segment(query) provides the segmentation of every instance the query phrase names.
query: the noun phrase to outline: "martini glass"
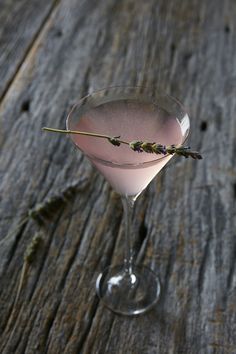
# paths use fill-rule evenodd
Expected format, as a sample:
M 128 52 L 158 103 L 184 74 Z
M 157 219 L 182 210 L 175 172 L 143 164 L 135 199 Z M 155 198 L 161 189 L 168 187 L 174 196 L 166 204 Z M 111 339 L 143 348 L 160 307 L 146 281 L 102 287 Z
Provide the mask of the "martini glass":
M 117 313 L 127 315 L 135 315 L 145 312 L 155 305 L 160 295 L 160 282 L 156 274 L 150 269 L 144 266 L 135 265 L 133 251 L 131 245 L 130 231 L 132 210 L 135 200 L 157 174 L 173 156 L 171 155 L 160 155 L 134 151 L 127 145 L 114 146 L 106 139 L 98 137 L 70 134 L 72 141 L 89 159 L 121 197 L 124 211 L 125 235 L 125 255 L 123 264 L 109 267 L 102 272 L 97 278 L 96 287 L 97 294 L 103 303 L 111 310 Z M 90 94 L 80 100 L 72 109 L 67 118 L 66 124 L 68 130 L 75 130 L 117 137 L 128 142 L 140 140 L 150 142 L 156 142 L 164 145 L 183 144 L 189 134 L 189 118 L 184 108 L 177 100 L 170 96 L 145 87 L 120 87 L 110 87 Z

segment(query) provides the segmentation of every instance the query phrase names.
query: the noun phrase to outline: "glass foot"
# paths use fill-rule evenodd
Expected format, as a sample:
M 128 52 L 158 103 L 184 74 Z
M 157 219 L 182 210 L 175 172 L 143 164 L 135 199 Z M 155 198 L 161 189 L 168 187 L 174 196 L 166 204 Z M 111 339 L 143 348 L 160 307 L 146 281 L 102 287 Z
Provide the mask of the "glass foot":
M 160 283 L 158 278 L 152 270 L 146 267 L 133 266 L 131 273 L 125 271 L 124 266 L 107 267 L 97 278 L 96 287 L 97 294 L 106 307 L 107 307 L 114 312 L 125 315 L 135 315 L 143 313 L 147 311 L 155 305 L 160 296 Z

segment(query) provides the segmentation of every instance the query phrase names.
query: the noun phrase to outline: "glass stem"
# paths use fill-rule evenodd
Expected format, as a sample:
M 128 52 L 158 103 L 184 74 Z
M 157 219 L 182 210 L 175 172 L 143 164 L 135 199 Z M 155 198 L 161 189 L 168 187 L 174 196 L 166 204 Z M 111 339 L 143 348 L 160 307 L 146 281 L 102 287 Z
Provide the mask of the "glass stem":
M 124 268 L 125 272 L 130 275 L 132 274 L 133 259 L 133 255 L 131 241 L 131 225 L 134 202 L 134 199 L 130 197 L 126 196 L 122 197 L 122 201 L 124 213 L 125 231 L 125 249 Z

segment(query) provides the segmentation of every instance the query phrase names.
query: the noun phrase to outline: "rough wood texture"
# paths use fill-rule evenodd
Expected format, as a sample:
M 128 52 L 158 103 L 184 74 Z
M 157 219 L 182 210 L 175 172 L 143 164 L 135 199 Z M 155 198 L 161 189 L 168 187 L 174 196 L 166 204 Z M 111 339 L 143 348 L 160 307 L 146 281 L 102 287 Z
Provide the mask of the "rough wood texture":
M 191 0 L 147 0 L 106 0 L 62 0 L 58 2 L 1 2 L 5 16 L 1 14 L 0 71 L 2 99 L 0 109 L 0 225 L 1 229 L 0 260 L 0 353 L 84 353 L 150 354 L 181 353 L 193 354 L 206 353 L 236 353 L 236 240 L 235 236 L 236 160 L 236 123 L 235 119 L 236 71 L 236 4 L 234 0 Z M 75 152 L 67 138 L 40 133 L 43 125 L 63 127 L 66 114 L 77 98 L 92 90 L 109 85 L 138 84 L 155 85 L 181 99 L 189 108 L 192 125 L 191 145 L 205 154 L 202 163 L 178 158 L 155 179 L 138 201 L 135 212 L 136 251 L 139 261 L 149 265 L 159 274 L 163 285 L 161 299 L 154 310 L 143 316 L 132 318 L 117 316 L 105 309 L 95 296 L 94 285 L 97 275 L 106 265 L 119 263 L 123 256 L 123 236 L 122 209 L 119 199 L 104 180 L 90 165 L 80 152 Z M 27 272 L 18 298 L 15 302 L 23 265 L 24 252 L 34 236 L 39 230 L 44 237 Z M 15 43 L 21 43 L 16 52 L 10 49 Z M 40 3 L 40 13 L 35 8 L 35 3 Z M 7 35 L 14 31 L 13 39 Z
M 28 0 L 20 1 L 2 0 L 0 3 L 0 99 L 4 95 L 14 78 L 17 71 L 22 64 L 35 39 L 44 25 L 57 3 L 57 0 L 26 1 Z

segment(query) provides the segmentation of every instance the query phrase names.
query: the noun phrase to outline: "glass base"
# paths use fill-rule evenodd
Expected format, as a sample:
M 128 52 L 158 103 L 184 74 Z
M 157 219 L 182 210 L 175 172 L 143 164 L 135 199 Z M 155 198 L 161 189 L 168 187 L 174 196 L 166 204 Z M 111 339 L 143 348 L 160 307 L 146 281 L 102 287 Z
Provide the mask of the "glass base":
M 106 307 L 116 313 L 126 315 L 137 315 L 146 312 L 154 306 L 160 297 L 160 283 L 158 278 L 152 270 L 146 267 L 132 266 L 132 273 L 125 271 L 123 264 L 122 266 L 108 267 L 97 277 L 96 288 L 97 294 Z

